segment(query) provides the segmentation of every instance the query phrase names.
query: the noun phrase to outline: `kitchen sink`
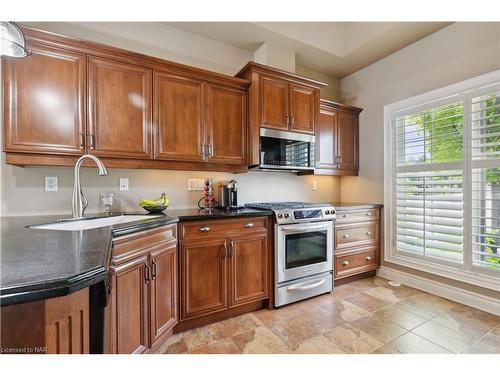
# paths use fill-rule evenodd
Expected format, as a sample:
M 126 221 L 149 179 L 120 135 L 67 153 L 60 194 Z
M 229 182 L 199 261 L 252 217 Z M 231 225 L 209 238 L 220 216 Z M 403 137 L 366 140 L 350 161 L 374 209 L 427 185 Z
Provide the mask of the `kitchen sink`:
M 150 215 L 119 215 L 121 216 L 87 218 L 64 221 L 53 223 L 29 226 L 30 228 L 39 229 L 52 230 L 75 231 L 91 229 L 138 221 L 151 218 L 153 217 Z

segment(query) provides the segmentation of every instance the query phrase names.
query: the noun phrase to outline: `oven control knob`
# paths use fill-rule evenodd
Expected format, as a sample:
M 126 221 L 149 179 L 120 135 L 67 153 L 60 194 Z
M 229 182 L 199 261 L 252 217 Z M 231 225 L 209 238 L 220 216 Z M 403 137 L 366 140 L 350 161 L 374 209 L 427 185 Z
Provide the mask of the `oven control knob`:
M 283 216 L 280 212 L 277 216 L 279 216 L 277 217 L 281 219 Z
M 285 213 L 284 216 L 285 218 L 289 218 L 290 217 L 289 213 Z
M 326 215 L 329 215 L 330 213 L 329 209 L 328 211 L 327 209 L 325 212 Z

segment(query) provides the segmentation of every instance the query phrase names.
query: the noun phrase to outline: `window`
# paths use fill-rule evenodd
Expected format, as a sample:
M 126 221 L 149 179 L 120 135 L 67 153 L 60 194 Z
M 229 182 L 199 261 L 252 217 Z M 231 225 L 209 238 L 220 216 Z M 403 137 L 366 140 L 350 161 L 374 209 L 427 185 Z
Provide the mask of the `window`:
M 385 170 L 386 241 L 385 246 L 385 260 L 500 291 L 500 70 L 493 73 L 386 106 L 384 110 L 386 151 Z

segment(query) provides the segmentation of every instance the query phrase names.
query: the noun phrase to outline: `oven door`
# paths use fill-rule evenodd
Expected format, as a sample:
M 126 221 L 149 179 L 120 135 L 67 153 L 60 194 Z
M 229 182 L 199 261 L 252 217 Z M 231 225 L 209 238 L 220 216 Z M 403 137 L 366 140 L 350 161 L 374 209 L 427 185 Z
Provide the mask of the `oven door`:
M 276 226 L 276 281 L 279 283 L 325 272 L 332 271 L 333 241 L 333 221 L 306 223 Z

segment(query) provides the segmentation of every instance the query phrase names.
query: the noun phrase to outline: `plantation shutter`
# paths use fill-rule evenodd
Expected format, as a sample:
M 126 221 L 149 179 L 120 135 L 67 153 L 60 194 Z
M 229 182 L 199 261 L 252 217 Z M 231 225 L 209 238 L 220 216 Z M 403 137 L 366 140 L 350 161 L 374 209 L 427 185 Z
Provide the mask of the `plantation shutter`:
M 500 141 L 500 91 L 497 84 L 485 92 L 473 96 L 470 103 L 471 107 L 471 145 L 472 207 L 472 265 L 487 270 L 500 270 Z
M 408 256 L 446 263 L 459 265 L 463 263 L 464 236 L 463 232 L 464 220 L 464 176 L 463 172 L 464 148 L 463 140 L 464 124 L 464 107 L 462 101 L 430 105 L 394 113 L 393 121 L 396 129 L 396 162 L 395 179 L 396 195 L 395 199 L 396 217 L 396 249 L 398 253 Z

